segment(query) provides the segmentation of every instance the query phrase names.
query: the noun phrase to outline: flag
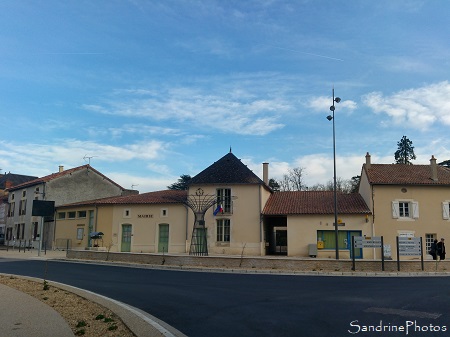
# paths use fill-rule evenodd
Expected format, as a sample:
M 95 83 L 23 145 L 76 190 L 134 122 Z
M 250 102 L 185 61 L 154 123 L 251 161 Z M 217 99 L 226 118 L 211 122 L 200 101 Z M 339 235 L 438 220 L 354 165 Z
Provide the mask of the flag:
M 222 205 L 218 205 L 216 209 L 214 210 L 213 215 L 215 216 L 219 213 L 223 213 L 223 209 Z

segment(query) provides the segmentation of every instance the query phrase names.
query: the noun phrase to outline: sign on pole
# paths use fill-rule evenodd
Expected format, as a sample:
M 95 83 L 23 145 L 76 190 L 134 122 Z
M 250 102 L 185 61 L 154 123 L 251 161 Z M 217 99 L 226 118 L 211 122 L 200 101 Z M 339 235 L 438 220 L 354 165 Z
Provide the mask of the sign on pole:
M 421 256 L 422 271 L 423 269 L 424 271 L 423 252 L 422 237 L 397 237 L 397 261 L 398 271 L 400 271 L 400 256 Z
M 382 261 L 382 271 L 384 271 L 384 263 L 383 242 L 383 237 L 381 236 L 376 236 L 372 237 L 366 236 L 353 236 L 352 239 L 352 243 L 353 255 L 352 259 L 353 263 L 353 267 L 352 270 L 355 270 L 355 249 L 370 248 L 379 248 L 381 249 Z

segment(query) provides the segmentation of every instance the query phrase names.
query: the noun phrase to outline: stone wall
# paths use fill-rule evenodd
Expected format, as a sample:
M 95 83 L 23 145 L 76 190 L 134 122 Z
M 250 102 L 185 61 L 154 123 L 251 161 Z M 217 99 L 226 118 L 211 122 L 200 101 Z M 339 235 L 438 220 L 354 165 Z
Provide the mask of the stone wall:
M 73 250 L 67 251 L 67 258 L 74 259 L 142 264 L 156 266 L 191 267 L 202 268 L 256 270 L 295 272 L 352 272 L 352 260 L 339 260 L 304 258 L 305 259 L 282 257 L 269 257 L 209 256 L 173 255 L 134 253 L 122 253 L 97 251 Z M 381 261 L 356 260 L 355 272 L 376 272 L 382 273 L 382 266 Z M 450 272 L 450 261 L 424 261 L 424 272 Z M 421 264 L 421 260 L 409 261 L 400 261 L 400 272 L 413 272 L 422 273 Z M 397 261 L 385 261 L 385 272 L 397 272 Z

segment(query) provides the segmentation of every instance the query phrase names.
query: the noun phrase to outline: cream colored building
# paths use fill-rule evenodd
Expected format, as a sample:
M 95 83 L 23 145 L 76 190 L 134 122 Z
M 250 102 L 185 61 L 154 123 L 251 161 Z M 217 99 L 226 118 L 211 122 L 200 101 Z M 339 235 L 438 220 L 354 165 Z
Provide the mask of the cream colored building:
M 449 215 L 450 193 L 450 168 L 437 165 L 434 156 L 430 160 L 430 165 L 377 164 L 372 164 L 370 155 L 366 154 L 366 163 L 362 167 L 359 192 L 369 207 L 373 215 L 373 220 L 374 235 L 383 236 L 385 245 L 390 249 L 393 259 L 397 259 L 397 237 L 411 237 L 422 238 L 424 249 L 424 257 L 429 260 L 431 257 L 427 252 L 433 239 L 450 238 L 450 219 Z M 421 256 L 413 255 L 411 256 L 401 256 L 401 259 L 419 259 Z M 381 258 L 379 252 L 376 257 Z

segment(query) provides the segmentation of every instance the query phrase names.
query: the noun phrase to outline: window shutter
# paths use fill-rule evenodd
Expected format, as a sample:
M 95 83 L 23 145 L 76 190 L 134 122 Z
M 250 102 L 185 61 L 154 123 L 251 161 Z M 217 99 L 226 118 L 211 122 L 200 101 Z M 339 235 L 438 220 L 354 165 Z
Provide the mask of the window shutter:
M 392 216 L 394 219 L 398 219 L 399 217 L 399 202 L 395 201 L 393 201 L 392 204 Z
M 450 218 L 449 213 L 449 202 L 444 202 L 442 203 L 443 219 L 449 220 L 448 219 Z
M 418 219 L 419 217 L 419 209 L 418 202 L 412 202 L 413 212 L 413 217 L 414 219 Z

